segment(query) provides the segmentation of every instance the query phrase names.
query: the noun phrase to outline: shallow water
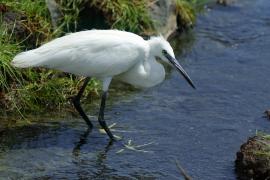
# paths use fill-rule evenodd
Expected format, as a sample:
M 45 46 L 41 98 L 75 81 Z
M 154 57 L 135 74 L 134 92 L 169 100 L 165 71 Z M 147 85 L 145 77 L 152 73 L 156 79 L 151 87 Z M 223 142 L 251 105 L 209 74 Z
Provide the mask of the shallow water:
M 254 135 L 257 130 L 270 132 L 270 122 L 263 118 L 263 111 L 270 107 L 270 74 L 269 70 L 270 44 L 270 0 L 244 0 L 226 7 L 215 6 L 199 17 L 194 33 L 173 40 L 178 58 L 197 86 L 197 90 L 192 90 L 179 74 L 173 70 L 169 72 L 166 81 L 158 86 L 150 89 L 138 91 L 126 91 L 122 94 L 112 91 L 106 111 L 106 117 L 108 124 L 117 123 L 115 127 L 115 134 L 123 137 L 123 141 L 110 145 L 107 136 L 101 133 L 95 128 L 89 134 L 82 119 L 70 116 L 60 119 L 39 118 L 37 123 L 24 127 L 15 128 L 1 132 L 0 171 L 0 179 L 145 179 L 180 179 L 181 176 L 175 164 L 176 158 L 193 179 L 215 180 L 220 179 L 236 179 L 234 172 L 234 165 L 235 155 L 242 143 L 250 136 Z M 130 139 L 136 146 L 151 142 L 148 146 L 140 148 L 149 152 L 140 152 L 127 149 L 121 143 L 127 144 Z M 87 109 L 88 114 L 93 115 L 91 119 L 96 119 L 98 104 Z M 97 121 L 93 121 L 96 126 Z

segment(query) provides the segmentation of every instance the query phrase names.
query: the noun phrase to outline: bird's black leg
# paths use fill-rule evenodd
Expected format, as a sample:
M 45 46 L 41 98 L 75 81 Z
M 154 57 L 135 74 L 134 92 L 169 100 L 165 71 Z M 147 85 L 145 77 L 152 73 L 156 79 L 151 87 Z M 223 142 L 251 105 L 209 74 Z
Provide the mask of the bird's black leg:
M 104 91 L 102 95 L 101 103 L 100 108 L 98 119 L 99 122 L 102 127 L 106 132 L 108 136 L 109 136 L 111 140 L 115 140 L 114 136 L 113 135 L 107 125 L 104 119 L 104 114 L 105 104 L 107 96 L 107 91 Z
M 85 89 L 87 85 L 91 78 L 89 77 L 87 77 L 84 82 L 82 86 L 77 95 L 77 97 L 76 95 L 73 99 L 73 102 L 74 106 L 79 113 L 85 121 L 89 127 L 90 128 L 94 127 L 93 126 L 91 122 L 83 110 L 80 103 L 80 100 Z

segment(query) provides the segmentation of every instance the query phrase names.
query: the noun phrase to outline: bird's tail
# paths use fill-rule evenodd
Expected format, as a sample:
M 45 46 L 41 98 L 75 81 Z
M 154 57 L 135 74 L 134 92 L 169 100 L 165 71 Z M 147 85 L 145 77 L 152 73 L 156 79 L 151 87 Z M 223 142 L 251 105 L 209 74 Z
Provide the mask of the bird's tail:
M 11 63 L 14 67 L 25 68 L 29 67 L 33 67 L 37 66 L 39 62 L 38 59 L 37 55 L 34 52 L 33 54 L 33 50 L 29 50 L 31 51 L 28 51 L 20 53 L 14 57 L 14 58 L 11 62 Z

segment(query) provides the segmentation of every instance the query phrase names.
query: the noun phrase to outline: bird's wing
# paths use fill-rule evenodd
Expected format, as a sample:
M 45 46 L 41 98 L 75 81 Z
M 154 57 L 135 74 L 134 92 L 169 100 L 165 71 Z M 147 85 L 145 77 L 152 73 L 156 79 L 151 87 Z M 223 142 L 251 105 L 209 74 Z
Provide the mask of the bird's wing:
M 32 66 L 39 66 L 46 67 L 85 76 L 104 77 L 113 76 L 125 72 L 140 61 L 145 59 L 145 41 L 139 38 L 134 37 L 130 38 L 108 34 L 75 33 L 52 41 L 34 50 L 26 52 L 24 56 L 28 58 L 28 63 L 32 60 Z

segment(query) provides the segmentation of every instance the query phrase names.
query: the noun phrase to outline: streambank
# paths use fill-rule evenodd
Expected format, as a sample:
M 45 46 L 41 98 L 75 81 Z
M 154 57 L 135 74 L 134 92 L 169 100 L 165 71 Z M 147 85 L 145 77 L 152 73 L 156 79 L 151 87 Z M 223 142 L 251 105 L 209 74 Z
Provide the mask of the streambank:
M 70 106 L 68 99 L 77 93 L 83 78 L 68 74 L 42 68 L 26 69 L 16 69 L 11 66 L 10 62 L 14 56 L 20 52 L 37 47 L 57 37 L 64 35 L 65 33 L 95 28 L 102 29 L 114 28 L 133 32 L 145 36 L 155 35 L 160 33 L 167 37 L 172 32 L 177 29 L 188 29 L 195 21 L 195 13 L 196 1 L 191 3 L 185 0 L 169 1 L 162 0 L 156 1 L 146 1 L 142 0 L 130 1 L 124 1 L 113 0 L 101 2 L 96 0 L 82 1 L 38 1 L 26 0 L 19 3 L 15 0 L 3 0 L 0 5 L 1 18 L 0 37 L 1 43 L 0 62 L 0 104 L 3 117 L 7 114 L 27 114 L 33 112 L 39 112 L 51 110 L 62 110 Z M 85 99 L 86 97 L 99 97 L 100 83 L 96 80 L 94 80 L 87 86 Z

